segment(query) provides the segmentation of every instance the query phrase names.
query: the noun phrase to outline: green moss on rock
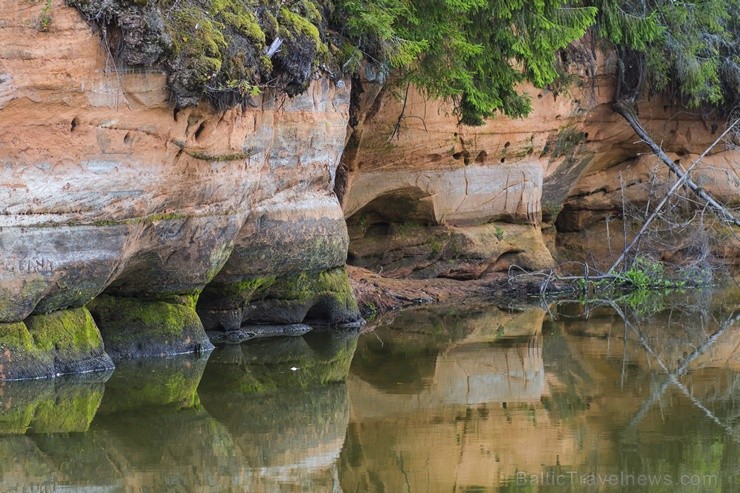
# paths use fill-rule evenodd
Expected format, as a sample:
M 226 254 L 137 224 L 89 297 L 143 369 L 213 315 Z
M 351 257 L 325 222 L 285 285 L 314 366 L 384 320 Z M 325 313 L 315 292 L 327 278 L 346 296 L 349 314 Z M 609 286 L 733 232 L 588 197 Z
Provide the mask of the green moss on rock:
M 24 322 L 14 322 L 12 323 L 4 323 L 0 324 L 0 348 L 4 349 L 16 349 L 30 351 L 38 351 L 38 348 L 34 345 L 34 341 L 27 328 Z
M 89 312 L 84 308 L 77 308 L 58 311 L 47 314 L 32 315 L 22 322 L 0 324 L 0 380 L 10 380 L 45 377 L 52 377 L 60 374 L 107 370 L 113 368 L 113 363 L 105 352 L 99 331 Z
M 212 296 L 216 296 L 222 299 L 222 303 L 226 303 L 230 307 L 241 308 L 252 299 L 257 291 L 268 289 L 275 283 L 276 277 L 253 277 L 231 284 L 219 284 L 217 292 L 208 293 Z
M 359 322 L 361 318 L 345 267 L 340 267 L 314 273 L 305 272 L 291 276 L 280 277 L 268 288 L 259 290 L 255 293 L 254 298 L 245 311 L 244 320 L 255 322 L 290 323 L 308 322 L 315 325 L 336 325 Z
M 54 360 L 51 351 L 43 351 L 35 345 L 34 340 L 24 322 L 15 322 L 13 323 L 0 323 L 0 380 L 12 380 L 32 378 L 50 377 L 54 375 Z
M 277 279 L 267 290 L 266 296 L 287 300 L 308 301 L 321 294 L 330 294 L 336 298 L 338 302 L 350 308 L 356 304 L 346 271 L 343 267 L 315 273 L 304 272 L 294 276 L 288 276 Z
M 54 358 L 54 368 L 55 374 L 79 373 L 83 372 L 108 370 L 113 368 L 113 363 L 104 350 L 103 341 L 97 326 L 90 313 L 85 307 L 57 311 L 47 314 L 32 315 L 26 319 L 25 323 L 34 341 L 36 347 L 45 353 L 52 353 Z
M 109 354 L 116 359 L 123 359 L 147 356 L 156 356 L 209 351 L 213 348 L 194 309 L 195 298 L 189 298 L 183 305 L 165 301 L 154 301 L 132 298 L 101 295 L 88 305 L 99 326 Z
M 280 8 L 280 17 L 283 21 L 284 26 L 281 32 L 285 37 L 300 36 L 313 42 L 316 51 L 324 60 L 328 55 L 328 51 L 326 47 L 322 42 L 319 31 L 315 25 L 308 19 L 296 13 L 292 12 L 286 8 Z M 320 23 L 321 17 L 315 8 L 312 10 L 314 21 L 318 20 Z
M 26 324 L 36 346 L 43 351 L 49 351 L 55 349 L 59 351 L 84 353 L 102 349 L 102 340 L 97 327 L 89 311 L 84 308 L 78 308 L 59 311 L 46 314 L 34 315 L 26 319 Z
M 257 291 L 269 288 L 275 281 L 276 277 L 254 277 L 231 283 L 211 283 L 206 287 L 201 295 L 197 309 L 206 330 L 235 330 L 240 327 L 242 320 L 242 312 Z
M 270 86 L 293 94 L 306 88 L 316 67 L 327 60 L 328 51 L 322 30 L 326 25 L 326 10 L 319 0 L 288 0 L 284 2 L 264 2 L 237 0 L 149 0 L 67 0 L 68 4 L 78 9 L 83 16 L 109 33 L 114 25 L 122 30 L 121 62 L 128 66 L 161 66 L 169 72 L 168 82 L 177 106 L 195 105 L 204 97 L 218 107 L 233 106 L 256 94 L 269 82 Z M 271 59 L 262 56 L 279 35 L 285 47 L 273 54 Z
M 585 133 L 576 129 L 572 126 L 567 126 L 560 129 L 552 146 L 552 153 L 551 158 L 556 159 L 560 157 L 570 155 L 577 147 L 581 143 L 585 140 Z M 549 141 L 542 153 L 545 154 L 550 150 L 551 143 Z

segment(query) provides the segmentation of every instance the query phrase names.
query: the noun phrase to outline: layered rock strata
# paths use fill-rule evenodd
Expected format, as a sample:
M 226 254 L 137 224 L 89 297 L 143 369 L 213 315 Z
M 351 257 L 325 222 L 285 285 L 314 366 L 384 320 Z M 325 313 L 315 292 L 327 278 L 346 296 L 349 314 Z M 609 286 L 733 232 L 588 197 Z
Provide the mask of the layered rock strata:
M 656 193 L 655 183 L 664 185 L 673 180 L 625 121 L 612 111 L 611 103 L 615 90 L 614 61 L 601 52 L 593 53 L 587 42 L 561 55 L 571 80 L 560 90 L 521 86 L 532 101 L 532 113 L 525 119 L 512 119 L 497 115 L 480 127 L 460 126 L 451 104 L 430 99 L 412 87 L 390 89 L 377 83 L 375 73 L 367 70 L 353 88 L 351 130 L 336 186 L 351 230 L 350 262 L 395 277 L 408 276 L 473 278 L 490 271 L 505 270 L 513 263 L 527 269 L 537 270 L 554 263 L 546 246 L 556 220 L 558 232 L 580 231 L 621 212 L 621 175 L 627 201 L 644 206 Z M 647 97 L 637 102 L 640 119 L 653 139 L 678 163 L 687 167 L 720 135 L 727 118 L 716 113 L 709 116 L 677 106 L 658 97 Z M 733 206 L 740 196 L 740 159 L 736 144 L 727 139 L 715 146 L 693 173 L 694 179 L 721 201 Z M 480 228 L 487 229 L 488 239 L 468 248 L 451 249 L 440 237 L 474 236 L 480 237 Z M 444 265 L 452 260 L 460 266 L 456 270 Z M 531 232 L 521 235 L 522 225 L 530 225 Z
M 305 94 L 293 98 L 265 93 L 250 106 L 217 113 L 205 105 L 174 111 L 169 103 L 165 75 L 158 71 L 133 71 L 115 66 L 107 49 L 77 12 L 60 1 L 21 7 L 15 2 L 0 2 L 0 205 L 0 342 L 6 349 L 0 356 L 5 379 L 81 370 L 69 361 L 85 362 L 94 356 L 93 343 L 67 351 L 64 345 L 38 335 L 43 317 L 87 314 L 86 323 L 75 325 L 77 332 L 101 334 L 107 353 L 117 358 L 210 350 L 199 312 L 209 328 L 238 329 L 243 319 L 264 323 L 313 321 L 332 325 L 360 320 L 344 269 L 348 239 L 342 213 L 332 190 L 337 162 L 344 142 L 350 91 L 326 80 L 316 80 Z M 45 370 L 31 371 L 17 361 L 36 358 Z M 40 30 L 38 20 L 42 10 L 52 18 Z M 51 371 L 45 361 L 52 356 L 57 363 Z

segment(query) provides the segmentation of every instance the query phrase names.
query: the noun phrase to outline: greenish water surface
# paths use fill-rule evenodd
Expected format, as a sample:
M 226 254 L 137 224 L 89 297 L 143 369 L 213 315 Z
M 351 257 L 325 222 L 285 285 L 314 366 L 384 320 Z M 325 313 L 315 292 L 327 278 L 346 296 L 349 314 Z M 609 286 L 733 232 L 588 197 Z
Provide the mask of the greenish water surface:
M 720 293 L 677 293 L 639 305 L 598 303 L 500 309 L 495 306 L 420 307 L 388 316 L 362 333 L 309 333 L 305 337 L 261 340 L 217 350 L 209 356 L 120 363 L 114 372 L 38 381 L 0 383 L 0 491 L 256 491 L 439 492 L 516 491 L 740 491 L 740 325 L 731 318 L 737 315 L 738 292 L 732 290 Z

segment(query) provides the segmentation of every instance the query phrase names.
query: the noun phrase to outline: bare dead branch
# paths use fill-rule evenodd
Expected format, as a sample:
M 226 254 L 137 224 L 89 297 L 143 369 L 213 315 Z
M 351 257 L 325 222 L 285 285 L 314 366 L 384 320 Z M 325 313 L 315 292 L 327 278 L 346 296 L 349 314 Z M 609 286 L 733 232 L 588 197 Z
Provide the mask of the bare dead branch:
M 713 207 L 723 219 L 737 226 L 740 226 L 740 220 L 736 218 L 727 208 L 718 202 L 688 177 L 688 171 L 685 173 L 669 158 L 661 148 L 646 132 L 628 105 L 621 101 L 614 103 L 614 110 L 623 117 L 630 125 L 640 138 L 653 152 L 656 156 L 660 158 L 677 177 L 679 177 L 679 182 L 685 183 L 695 194 Z M 691 167 L 695 166 L 738 122 L 736 119 L 725 131 L 700 157 Z
M 641 228 L 635 236 L 630 244 L 626 246 L 621 254 L 608 271 L 612 272 L 625 260 L 628 253 L 638 242 L 651 223 L 679 188 L 685 183 L 700 197 L 708 204 L 720 212 L 720 217 L 740 227 L 740 220 L 736 219 L 726 208 L 718 203 L 695 184 L 688 176 L 689 172 L 725 137 L 740 120 L 735 120 L 689 167 L 684 174 L 675 164 L 647 134 L 634 116 L 624 104 L 616 103 L 615 107 L 620 114 L 626 119 L 641 138 L 679 178 L 669 190 L 650 216 L 644 222 Z M 699 191 L 694 190 L 689 184 L 693 184 Z

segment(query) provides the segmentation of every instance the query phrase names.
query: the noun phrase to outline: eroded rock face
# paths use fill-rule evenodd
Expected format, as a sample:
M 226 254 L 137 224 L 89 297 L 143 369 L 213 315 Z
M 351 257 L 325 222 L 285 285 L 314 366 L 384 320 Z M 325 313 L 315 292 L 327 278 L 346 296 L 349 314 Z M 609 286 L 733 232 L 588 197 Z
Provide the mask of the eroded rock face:
M 245 146 L 261 159 L 260 180 L 254 207 L 235 241 L 235 246 L 227 263 L 203 293 L 197 308 L 208 330 L 234 330 L 243 322 L 278 323 L 296 323 L 304 321 L 313 307 L 317 307 L 321 313 L 308 319 L 333 325 L 360 320 L 344 267 L 348 244 L 347 229 L 341 209 L 332 191 L 338 160 L 343 148 L 348 114 L 349 92 L 324 82 L 314 84 L 310 94 L 282 101 L 264 112 L 265 118 L 246 139 Z M 246 306 L 251 301 L 256 301 L 260 308 Z
M 526 265 L 535 270 L 548 268 L 553 260 L 543 242 L 539 229 L 527 224 L 509 224 L 504 227 L 495 223 L 465 226 L 424 226 L 411 223 L 392 224 L 388 226 L 377 224 L 369 226 L 352 222 L 349 227 L 352 233 L 349 254 L 349 263 L 369 269 L 379 269 L 384 277 L 424 279 L 440 277 L 464 280 L 480 278 L 484 273 L 507 271 L 511 265 Z
M 378 228 L 390 231 L 387 241 L 396 245 L 393 232 L 406 223 L 434 227 L 426 233 L 427 242 L 438 236 L 440 231 L 494 222 L 506 235 L 514 223 L 532 224 L 540 240 L 516 244 L 539 262 L 518 264 L 525 268 L 539 269 L 548 254 L 539 229 L 548 229 L 557 219 L 558 230 L 578 231 L 621 209 L 619 177 L 622 173 L 628 200 L 645 205 L 654 168 L 659 170 L 657 182 L 669 181 L 663 167 L 622 118 L 610 109 L 614 91 L 613 61 L 587 48 L 572 52 L 569 72 L 577 78 L 565 94 L 524 85 L 521 89 L 531 96 L 533 111 L 526 119 L 511 119 L 498 115 L 481 127 L 460 126 L 450 104 L 429 99 L 412 87 L 399 98 L 368 79 L 354 89 L 352 130 L 343 159 L 337 187 L 348 222 L 375 233 L 371 238 L 353 235 L 350 250 L 362 258 L 357 264 L 379 270 L 387 264 L 361 255 L 379 242 Z M 719 136 L 726 121 L 718 115 L 707 117 L 676 106 L 654 96 L 637 102 L 640 118 L 647 130 L 672 158 L 687 166 Z M 740 198 L 739 159 L 738 149 L 724 141 L 703 159 L 693 176 L 718 199 L 731 205 Z M 447 275 L 445 269 L 428 269 L 423 262 L 415 262 L 411 272 L 425 276 Z M 458 257 L 463 264 L 488 258 L 483 250 Z M 403 252 L 404 257 L 417 256 L 418 243 Z M 496 256 L 487 259 L 490 266 L 496 262 Z
M 204 105 L 177 111 L 169 105 L 165 74 L 157 71 L 132 71 L 114 67 L 99 38 L 73 9 L 56 0 L 51 3 L 52 21 L 41 31 L 37 22 L 43 5 L 18 10 L 16 2 L 1 0 L 0 5 L 0 185 L 0 323 L 15 323 L 39 314 L 82 307 L 105 291 L 105 304 L 90 305 L 111 352 L 127 356 L 211 349 L 195 308 L 199 293 L 227 266 L 203 300 L 204 314 L 220 297 L 229 297 L 222 287 L 257 277 L 270 277 L 272 286 L 279 286 L 282 278 L 302 275 L 321 276 L 324 271 L 345 265 L 347 236 L 342 213 L 332 190 L 337 162 L 344 143 L 350 91 L 325 80 L 316 80 L 305 94 L 292 98 L 268 94 L 255 99 L 253 106 L 218 113 Z M 339 302 L 347 310 L 324 312 L 332 324 L 359 318 L 350 293 Z M 122 309 L 138 303 L 142 308 L 133 327 L 120 319 Z M 175 346 L 149 340 L 152 325 L 164 331 Z M 168 317 L 169 309 L 150 310 L 155 303 L 175 305 L 176 317 Z M 271 322 L 269 306 L 261 321 Z M 251 299 L 242 295 L 240 309 Z

